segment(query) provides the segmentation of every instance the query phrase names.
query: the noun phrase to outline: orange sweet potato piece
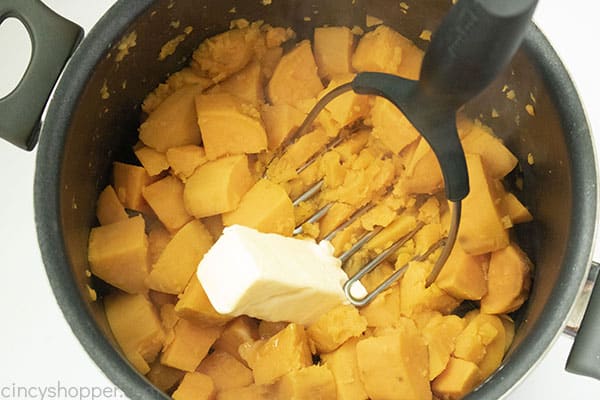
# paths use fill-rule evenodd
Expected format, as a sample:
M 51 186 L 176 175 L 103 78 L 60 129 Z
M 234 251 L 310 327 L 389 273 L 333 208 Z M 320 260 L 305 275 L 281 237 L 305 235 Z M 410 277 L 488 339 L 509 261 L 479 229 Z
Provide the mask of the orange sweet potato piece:
M 266 105 L 261 108 L 261 116 L 263 120 L 268 139 L 268 149 L 272 151 L 277 149 L 285 141 L 299 128 L 305 118 L 305 113 L 288 104 L 280 104 L 276 105 Z
M 353 92 L 347 92 L 334 99 L 325 106 L 325 110 L 329 111 L 331 117 L 337 124 L 337 126 L 345 126 L 350 124 L 367 115 L 369 111 L 369 97 L 365 95 L 360 95 Z M 343 75 L 337 75 L 333 77 L 326 89 L 319 94 L 319 98 L 322 98 L 325 94 L 342 85 L 349 82 L 354 78 L 354 74 L 347 74 Z
M 171 397 L 175 400 L 215 400 L 216 392 L 214 384 L 211 378 L 204 374 L 197 372 L 187 372 L 182 381 Z
M 257 106 L 264 103 L 264 94 L 263 75 L 261 69 L 261 65 L 257 62 L 251 62 L 245 68 L 207 91 L 208 94 L 217 93 L 228 93 L 238 97 L 249 103 Z
M 145 231 L 145 221 L 140 215 L 132 218 L 100 227 L 92 228 L 89 239 L 88 250 L 88 259 L 92 273 L 108 283 L 129 293 L 142 293 L 148 290 L 144 282 L 148 274 L 147 263 L 147 255 L 148 243 Z
M 168 162 L 167 162 L 165 154 L 157 151 L 147 146 L 143 146 L 139 148 L 134 150 L 136 156 L 142 165 L 146 170 L 149 176 L 155 176 L 159 174 L 163 171 L 169 168 Z
M 261 34 L 257 25 L 253 24 L 249 26 L 239 29 L 233 29 L 229 30 L 205 40 L 200 45 L 194 52 L 192 56 L 193 60 L 192 65 L 199 75 L 209 78 L 215 83 L 223 80 L 244 68 L 250 61 L 254 55 L 257 42 L 261 38 Z
M 169 165 L 175 175 L 184 182 L 192 175 L 194 170 L 208 161 L 203 147 L 194 145 L 188 145 L 186 146 L 173 147 L 167 150 L 166 157 Z
M 494 183 L 488 175 L 483 164 L 481 156 L 474 154 L 466 154 L 467 166 L 469 174 L 470 194 L 463 200 L 462 213 L 458 236 L 458 242 L 466 253 L 478 255 L 501 249 L 509 245 L 508 233 L 502 221 L 502 216 L 498 207 L 499 203 Z
M 194 322 L 200 325 L 209 326 L 221 326 L 232 318 L 219 314 L 214 308 L 210 302 L 205 292 L 196 276 L 192 276 L 188 284 L 183 293 L 179 296 L 179 300 L 175 306 L 175 312 L 181 317 Z
M 432 388 L 435 394 L 442 399 L 449 400 L 457 400 L 462 398 L 473 390 L 480 382 L 482 378 L 480 370 L 475 363 L 453 357 L 450 357 L 447 367 L 432 383 Z
M 196 95 L 202 92 L 203 85 L 194 85 L 181 88 L 167 98 L 149 115 L 147 120 L 139 127 L 139 137 L 142 142 L 148 146 L 162 153 L 166 152 L 169 148 L 179 146 L 192 144 L 199 145 L 202 139 L 198 127 L 194 100 Z
M 287 236 L 291 236 L 294 228 L 294 209 L 291 200 L 284 189 L 281 186 L 266 179 L 261 179 L 243 196 L 237 208 L 233 211 L 222 214 L 223 225 L 228 226 L 236 224 L 247 226 L 258 230 L 265 233 L 275 233 Z
M 436 280 L 436 284 L 442 289 L 454 297 L 459 299 L 480 300 L 487 292 L 487 280 L 484 268 L 488 261 L 488 257 L 484 255 L 475 256 L 465 253 L 460 244 L 455 244 L 453 249 L 440 274 Z
M 322 27 L 314 29 L 314 55 L 320 77 L 330 79 L 336 75 L 347 74 L 352 72 L 352 67 L 351 63 L 354 47 L 354 36 L 350 29 L 346 27 L 337 26 L 331 27 Z
M 478 119 L 474 123 L 470 132 L 462 141 L 463 148 L 466 153 L 480 154 L 485 168 L 489 176 L 494 179 L 501 179 L 514 169 L 518 162 L 517 158 L 505 147 L 501 140 L 494 136 L 490 128 L 482 124 Z
M 96 215 L 101 225 L 106 225 L 128 219 L 128 216 L 123 206 L 119 200 L 115 191 L 111 185 L 108 185 L 100 194 L 97 201 Z
M 336 385 L 331 371 L 325 366 L 314 365 L 298 370 L 290 371 L 280 379 L 277 385 L 277 390 L 281 399 L 311 399 L 315 398 L 328 399 L 336 399 L 337 394 Z
M 187 210 L 197 218 L 201 218 L 232 211 L 237 207 L 242 197 L 252 186 L 254 182 L 248 166 L 248 160 L 246 155 L 236 155 L 209 162 L 199 167 L 186 183 L 184 191 L 184 200 Z
M 152 304 L 144 295 L 138 294 L 134 295 L 121 293 L 117 293 L 107 296 L 104 300 L 104 304 L 107 321 L 116 340 L 125 355 L 133 365 L 140 373 L 145 374 L 150 370 L 148 363 L 155 359 L 163 345 L 165 337 L 157 311 Z
M 482 312 L 490 314 L 500 314 L 512 312 L 519 308 L 527 298 L 531 284 L 531 275 L 532 265 L 526 254 L 514 242 L 507 247 L 492 253 L 488 273 L 488 289 L 487 293 L 481 300 L 481 308 Z
M 232 355 L 239 361 L 247 365 L 245 360 L 240 356 L 239 349 L 242 344 L 254 342 L 259 339 L 258 328 L 258 323 L 256 320 L 246 316 L 240 316 L 229 322 L 221 335 L 214 345 L 215 350 L 225 351 Z
M 147 210 L 147 205 L 142 196 L 142 189 L 153 181 L 143 167 L 117 162 L 113 162 L 113 185 L 116 193 L 121 203 L 127 208 L 132 210 L 141 211 Z
M 142 192 L 145 199 L 159 219 L 169 231 L 175 232 L 192 219 L 192 217 L 187 211 L 184 205 L 183 197 L 184 185 L 176 177 L 168 176 L 144 188 Z
M 336 307 L 324 314 L 313 324 L 308 327 L 307 332 L 309 338 L 315 345 L 318 352 L 323 353 L 331 352 L 340 346 L 347 340 L 351 338 L 360 336 L 367 329 L 367 319 L 361 316 L 356 308 L 350 305 L 341 305 Z
M 253 378 L 252 371 L 230 354 L 226 352 L 216 350 L 203 360 L 197 370 L 199 372 L 210 376 L 218 392 L 234 388 L 238 388 L 247 386 L 253 383 Z
M 193 220 L 180 229 L 173 237 L 161 254 L 158 260 L 152 267 L 152 269 L 146 280 L 148 287 L 154 290 L 166 293 L 174 294 L 178 294 L 182 292 L 190 280 L 203 256 L 213 244 L 213 238 L 199 220 Z
M 382 141 L 386 147 L 396 154 L 400 153 L 404 148 L 416 140 L 420 137 L 419 133 L 408 120 L 400 110 L 389 101 L 381 97 L 377 97 L 371 110 L 371 116 L 373 127 L 373 135 Z
M 399 75 L 408 79 L 418 80 L 419 78 L 421 65 L 424 53 L 418 48 L 408 39 L 392 29 L 384 25 L 381 25 L 371 32 L 366 33 L 359 42 L 352 59 L 352 66 L 358 71 L 370 71 L 385 72 Z
M 374 399 L 430 400 L 432 396 L 428 376 L 428 356 L 426 344 L 415 329 L 390 329 L 384 335 L 369 337 L 358 342 L 356 349 L 359 373 L 367 394 Z
M 246 103 L 241 99 L 227 93 L 218 93 L 214 94 L 205 94 L 197 96 L 195 100 L 198 125 L 200 129 L 207 158 L 213 160 L 225 155 L 258 153 L 267 149 L 267 134 L 260 118 L 260 114 L 254 106 Z
M 193 323 L 184 319 L 179 319 L 174 328 L 174 333 L 169 342 L 165 344 L 160 360 L 162 364 L 185 371 L 194 372 L 201 362 L 207 355 L 211 346 L 219 336 L 222 330 L 222 327 L 204 327 Z
M 273 74 L 267 86 L 267 90 L 268 96 L 272 104 L 287 104 L 294 105 L 300 101 L 316 97 L 323 88 L 323 86 L 317 72 L 317 66 L 312 51 L 310 42 L 306 40 L 301 42 L 293 49 L 282 57 Z
M 256 384 L 268 384 L 272 383 L 280 377 L 288 373 L 308 366 L 312 364 L 312 358 L 306 334 L 303 327 L 292 322 L 288 326 L 265 342 L 260 345 L 256 350 L 255 357 L 246 360 L 253 371 L 254 379 Z
M 321 358 L 325 366 L 331 370 L 337 387 L 337 400 L 367 400 L 368 396 L 360 379 L 358 367 L 357 363 L 356 346 L 358 342 L 358 338 L 350 338 L 343 345 L 333 352 L 325 354 L 321 354 Z

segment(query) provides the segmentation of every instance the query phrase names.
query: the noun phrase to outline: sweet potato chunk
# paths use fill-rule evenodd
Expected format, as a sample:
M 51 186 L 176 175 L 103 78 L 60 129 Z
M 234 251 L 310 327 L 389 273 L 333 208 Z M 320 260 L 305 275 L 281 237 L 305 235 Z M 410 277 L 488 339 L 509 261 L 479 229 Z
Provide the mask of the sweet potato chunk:
M 261 65 L 257 62 L 252 62 L 242 70 L 207 91 L 208 94 L 217 93 L 228 93 L 238 97 L 247 102 L 256 106 L 264 103 L 263 75 L 261 69 Z
M 515 243 L 511 243 L 508 247 L 497 251 L 491 255 L 487 281 L 488 289 L 487 293 L 481 300 L 481 308 L 482 312 L 490 314 L 500 314 L 512 312 L 520 307 L 527 298 L 531 284 L 531 263 L 527 256 Z
M 209 376 L 196 372 L 190 372 L 185 374 L 182 381 L 171 397 L 175 400 L 214 400 L 216 393 L 214 384 Z
M 140 162 L 147 172 L 149 176 L 155 176 L 159 174 L 163 171 L 169 168 L 168 162 L 167 162 L 165 154 L 146 146 L 140 148 L 133 151 Z
M 253 376 L 251 370 L 227 352 L 219 351 L 214 351 L 202 361 L 200 365 L 197 369 L 198 372 L 203 373 L 211 377 L 218 392 L 233 388 L 245 387 L 253 383 Z
M 167 161 L 173 172 L 178 178 L 184 182 L 192 175 L 196 168 L 202 165 L 208 161 L 203 147 L 194 145 L 188 145 L 186 146 L 174 147 L 167 150 L 166 155 Z
M 494 136 L 490 128 L 480 123 L 480 121 L 476 120 L 470 132 L 462 141 L 463 148 L 466 153 L 480 154 L 484 167 L 490 178 L 497 179 L 501 179 L 514 169 L 518 162 L 517 158 L 510 152 L 498 138 Z
M 247 155 L 236 155 L 209 162 L 198 168 L 186 183 L 184 191 L 184 200 L 187 210 L 193 215 L 198 218 L 210 216 L 234 210 L 238 205 L 243 195 L 252 187 L 253 181 L 248 165 Z
M 360 309 L 360 314 L 366 318 L 368 327 L 388 327 L 394 325 L 401 315 L 400 302 L 400 288 L 398 284 L 391 287 L 378 296 L 370 303 Z
M 183 197 L 184 185 L 176 177 L 168 176 L 144 188 L 142 192 L 145 199 L 160 220 L 169 231 L 175 232 L 192 219 L 192 217 L 187 211 L 184 204 Z
M 352 66 L 358 71 L 368 71 L 385 72 L 399 75 L 408 79 L 418 80 L 423 56 L 423 52 L 418 48 L 409 40 L 389 27 L 383 25 L 370 32 L 366 33 L 359 42 L 352 59 Z
M 269 166 L 267 170 L 267 174 L 270 179 L 276 183 L 285 182 L 298 176 L 297 169 L 301 166 L 320 150 L 326 146 L 331 139 L 323 128 L 318 128 L 298 138 L 293 144 L 287 146 L 285 153 L 281 157 L 274 160 Z
M 247 226 L 256 229 L 261 232 L 268 233 L 275 233 L 287 236 L 291 236 L 294 228 L 294 209 L 291 201 L 286 192 L 281 186 L 266 179 L 261 179 L 243 196 L 237 208 L 233 211 L 222 215 L 223 225 L 228 226 L 236 224 Z
M 174 328 L 174 335 L 170 338 L 170 342 L 166 343 L 160 360 L 162 364 L 185 371 L 191 372 L 195 371 L 198 366 L 208 353 L 210 348 L 222 331 L 222 327 L 206 327 L 200 326 L 184 319 L 179 319 Z
M 183 87 L 167 98 L 150 114 L 148 118 L 139 128 L 139 137 L 142 142 L 148 146 L 162 153 L 166 152 L 169 148 L 179 146 L 192 144 L 199 145 L 202 139 L 198 127 L 194 100 L 197 94 L 202 93 L 202 86 L 196 85 Z
M 430 262 L 411 262 L 400 284 L 400 288 L 401 310 L 404 315 L 410 316 L 423 311 L 438 311 L 447 314 L 459 305 L 459 301 L 442 290 L 438 286 L 435 282 L 427 288 L 425 288 L 425 281 L 433 266 Z
M 505 328 L 500 318 L 496 316 L 481 313 L 477 313 L 470 321 L 467 326 L 463 331 L 456 339 L 454 356 L 477 364 L 481 372 L 481 377 L 486 377 L 499 367 L 504 355 L 506 336 Z
M 278 392 L 281 399 L 336 399 L 336 385 L 332 373 L 327 367 L 314 365 L 298 370 L 292 371 L 283 376 L 278 383 Z
M 261 108 L 261 113 L 268 139 L 268 149 L 272 151 L 277 149 L 285 141 L 299 128 L 305 118 L 305 114 L 301 111 L 290 105 L 286 104 L 279 104 L 277 105 L 266 105 Z
M 312 358 L 306 335 L 303 327 L 297 324 L 291 323 L 284 329 L 259 346 L 256 351 L 254 359 L 247 361 L 250 367 L 253 371 L 254 379 L 256 384 L 267 384 L 272 383 L 278 378 L 288 373 L 308 366 L 312 364 Z
M 148 274 L 147 263 L 147 255 L 148 243 L 145 231 L 145 221 L 140 215 L 132 218 L 104 226 L 93 228 L 90 233 L 88 249 L 88 259 L 92 273 L 108 283 L 129 293 L 142 293 L 148 290 L 144 282 Z
M 198 95 L 195 100 L 197 116 L 197 122 L 200 129 L 207 158 L 213 160 L 225 155 L 258 153 L 267 149 L 267 136 L 258 111 L 255 107 L 228 93 Z
M 465 253 L 460 244 L 455 244 L 449 257 L 436 281 L 436 283 L 440 288 L 454 297 L 459 299 L 480 300 L 487 292 L 487 281 L 484 268 L 488 262 L 488 257 L 484 255 L 475 256 Z
M 220 314 L 216 311 L 210 302 L 205 292 L 196 276 L 192 276 L 188 284 L 183 293 L 179 296 L 179 300 L 175 306 L 175 311 L 179 316 L 204 326 L 221 326 L 232 318 Z
M 242 388 L 234 388 L 222 391 L 218 395 L 217 400 L 271 400 L 277 397 L 277 392 L 276 385 L 260 385 L 252 384 Z
M 254 25 L 239 29 L 233 29 L 214 36 L 202 42 L 196 51 L 192 55 L 193 61 L 192 66 L 201 76 L 209 78 L 214 82 L 219 82 L 223 80 L 244 68 L 250 61 L 255 52 L 255 45 L 261 36 L 258 26 Z
M 508 233 L 503 224 L 498 205 L 497 196 L 494 188 L 494 184 L 489 177 L 483 164 L 481 156 L 474 154 L 466 154 L 470 186 L 470 193 L 463 201 L 461 219 L 458 236 L 458 242 L 467 253 L 476 255 L 498 250 L 508 246 L 509 242 Z
M 358 342 L 358 338 L 351 338 L 340 347 L 331 353 L 321 354 L 321 359 L 325 366 L 331 370 L 337 387 L 337 400 L 367 400 L 368 396 L 360 379 L 358 367 L 357 363 L 356 346 Z
M 315 345 L 318 352 L 323 353 L 331 352 L 337 348 L 350 338 L 359 336 L 367 329 L 367 322 L 365 318 L 361 316 L 356 308 L 350 305 L 341 305 L 331 310 L 320 317 L 317 322 L 308 327 L 307 332 L 309 338 Z
M 143 167 L 117 162 L 113 162 L 113 183 L 115 191 L 121 203 L 128 209 L 139 211 L 145 211 L 147 206 L 142 196 L 142 188 L 152 182 L 152 180 Z
M 446 368 L 432 383 L 432 388 L 435 394 L 442 399 L 449 400 L 457 400 L 462 398 L 469 393 L 480 383 L 482 376 L 480 371 L 476 364 L 453 357 L 451 357 Z
M 415 330 L 403 329 L 394 329 L 387 331 L 385 335 L 370 337 L 359 341 L 356 347 L 359 373 L 367 393 L 371 399 L 395 399 L 418 400 L 423 399 L 430 400 L 432 396 L 429 384 L 428 373 L 428 359 L 427 346 Z
M 163 251 L 172 238 L 172 236 L 167 229 L 163 227 L 162 224 L 157 223 L 149 228 L 148 237 L 148 259 L 149 265 L 155 264 L 158 260 Z
M 312 51 L 310 42 L 306 40 L 301 42 L 293 49 L 282 57 L 279 63 L 275 69 L 267 87 L 268 96 L 272 104 L 286 104 L 293 105 L 302 100 L 310 99 L 316 97 L 323 88 L 323 86 L 317 72 L 317 66 Z
M 532 221 L 533 217 L 529 211 L 519 200 L 513 193 L 507 192 L 503 197 L 502 201 L 503 207 L 506 212 L 509 216 L 513 224 L 523 223 Z
M 445 370 L 455 347 L 455 342 L 457 337 L 464 329 L 466 325 L 464 320 L 454 315 L 443 316 L 439 314 L 430 320 L 422 330 L 422 334 L 428 346 L 429 354 L 429 379 L 432 380 Z
M 322 27 L 314 29 L 314 54 L 319 74 L 323 78 L 330 79 L 336 75 L 347 74 L 352 72 L 352 67 L 351 63 L 354 46 L 354 36 L 349 28 L 336 26 L 337 27 Z
M 330 112 L 331 118 L 340 126 L 346 126 L 367 115 L 369 111 L 369 97 L 365 95 L 360 95 L 351 91 L 343 94 L 333 100 L 326 105 L 325 109 Z M 352 73 L 333 77 L 326 89 L 320 93 L 319 98 L 323 97 L 327 93 L 340 86 L 351 81 L 355 77 Z
M 163 251 L 158 260 L 152 267 L 152 269 L 146 281 L 148 285 L 151 289 L 166 293 L 177 294 L 181 293 L 196 270 L 199 263 L 204 255 L 213 244 L 213 238 L 199 220 L 193 220 L 187 224 L 176 233 Z
M 354 69 L 360 72 L 364 71 L 385 72 L 394 74 L 397 72 L 402 60 L 403 51 L 402 46 L 404 42 L 402 36 L 397 32 L 386 26 L 382 25 L 371 32 L 366 33 L 359 41 L 352 59 L 352 65 Z
M 145 296 L 140 294 L 135 295 L 118 293 L 107 296 L 104 300 L 105 313 L 112 332 L 124 354 L 140 373 L 145 374 L 150 370 L 148 363 L 155 359 L 163 345 L 165 337 L 157 311 L 152 304 Z
M 394 153 L 398 154 L 407 146 L 419 138 L 420 134 L 407 119 L 402 112 L 389 101 L 381 97 L 377 97 L 371 110 L 371 115 L 373 127 L 373 135 L 379 139 Z
M 170 390 L 183 379 L 185 372 L 180 370 L 163 365 L 158 361 L 154 361 L 150 367 L 150 371 L 146 375 L 149 381 L 154 385 L 161 390 L 166 392 Z
M 258 328 L 258 324 L 256 320 L 246 316 L 240 316 L 229 322 L 221 335 L 214 345 L 215 350 L 225 351 L 232 355 L 239 361 L 247 365 L 245 360 L 239 355 L 239 347 L 245 343 L 253 342 L 259 339 Z
M 101 225 L 106 225 L 129 219 L 128 216 L 123 206 L 119 200 L 115 191 L 112 186 L 108 185 L 100 194 L 97 201 L 96 215 Z

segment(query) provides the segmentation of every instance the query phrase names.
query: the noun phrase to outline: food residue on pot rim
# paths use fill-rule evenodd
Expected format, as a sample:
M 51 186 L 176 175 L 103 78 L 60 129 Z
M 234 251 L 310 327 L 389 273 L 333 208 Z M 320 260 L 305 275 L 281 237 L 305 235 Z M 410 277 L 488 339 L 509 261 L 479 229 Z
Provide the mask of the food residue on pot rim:
M 178 29 L 180 26 L 180 21 L 178 20 L 174 20 L 176 21 L 171 21 L 170 26 L 174 28 L 174 29 Z
M 535 116 L 535 109 L 533 105 L 531 104 L 526 104 L 525 107 L 526 112 L 531 116 Z
M 491 113 L 491 117 L 494 118 L 498 118 L 500 116 L 498 112 L 495 108 L 492 108 Z
M 136 31 L 134 31 L 123 37 L 117 47 L 118 51 L 114 61 L 118 62 L 122 61 L 129 53 L 129 49 L 136 47 L 137 35 Z
M 384 21 L 379 18 L 368 14 L 366 16 L 366 25 L 367 27 L 371 27 L 379 25 L 381 25 L 383 22 Z
M 506 98 L 514 101 L 516 99 L 516 95 L 515 91 L 511 89 L 507 92 L 506 93 Z
M 267 6 L 271 4 L 272 4 L 272 0 L 261 0 L 261 4 L 265 6 Z
M 105 79 L 103 83 L 103 85 L 100 90 L 101 99 L 106 100 L 111 97 L 110 96 L 110 95 L 107 84 L 107 80 Z
M 419 36 L 419 38 L 426 41 L 430 41 L 431 39 L 432 32 L 430 30 L 424 29 Z
M 527 156 L 527 163 L 532 166 L 535 164 L 535 160 L 533 155 L 530 151 Z

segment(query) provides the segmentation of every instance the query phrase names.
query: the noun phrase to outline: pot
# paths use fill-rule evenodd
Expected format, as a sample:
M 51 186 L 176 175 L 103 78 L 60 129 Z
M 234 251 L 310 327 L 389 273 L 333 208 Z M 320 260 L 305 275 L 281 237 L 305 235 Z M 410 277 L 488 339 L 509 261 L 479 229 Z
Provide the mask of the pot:
M 159 0 L 122 0 L 112 7 L 78 46 L 57 85 L 41 129 L 35 177 L 35 212 L 40 246 L 49 279 L 58 302 L 77 338 L 106 375 L 131 398 L 148 399 L 167 398 L 132 368 L 118 350 L 102 310 L 103 285 L 87 277 L 87 242 L 90 229 L 95 223 L 95 201 L 100 190 L 107 184 L 113 160 L 130 161 L 126 152 L 137 140 L 141 100 L 171 72 L 183 68 L 196 45 L 204 38 L 227 29 L 232 17 L 294 27 L 300 37 L 307 37 L 314 27 L 326 24 L 363 25 L 367 14 L 377 17 L 413 40 L 425 29 L 434 30 L 451 3 L 445 0 L 406 0 L 409 13 L 387 0 L 326 0 L 307 2 L 299 0 L 276 1 L 266 7 L 259 2 Z M 514 342 L 501 367 L 467 399 L 493 399 L 502 397 L 527 374 L 547 350 L 564 326 L 568 315 L 588 275 L 597 213 L 597 174 L 590 133 L 578 96 L 561 62 L 539 30 L 532 24 L 521 49 L 510 66 L 485 92 L 465 106 L 468 114 L 483 117 L 520 160 L 521 169 L 510 176 L 510 184 L 522 180 L 523 190 L 517 193 L 535 217 L 535 221 L 516 229 L 521 244 L 537 267 L 530 299 L 515 317 L 518 327 Z M 35 0 L 5 0 L 0 7 L 0 21 L 9 15 L 19 17 L 30 30 L 34 44 L 32 64 L 20 88 L 0 102 L 0 134 L 21 147 L 31 149 L 35 144 L 43 105 L 63 64 L 82 35 L 79 28 L 55 15 Z M 591 339 L 600 334 L 600 290 L 595 290 L 570 359 L 569 370 L 600 378 L 600 364 L 594 359 L 600 356 L 600 341 Z M 156 59 L 162 46 L 176 35 L 169 23 L 179 20 L 181 28 L 190 25 L 195 29 L 177 48 L 175 53 L 161 62 Z M 535 97 L 536 118 L 528 118 L 523 107 Z M 507 101 L 502 90 L 505 84 L 515 91 L 517 101 Z M 98 291 L 99 301 L 90 301 L 86 285 L 92 285 Z M 31 115 L 26 127 L 14 121 L 13 115 Z M 135 46 L 123 46 L 135 31 Z M 536 158 L 533 165 L 526 163 L 530 152 Z M 490 118 L 492 107 L 502 118 Z

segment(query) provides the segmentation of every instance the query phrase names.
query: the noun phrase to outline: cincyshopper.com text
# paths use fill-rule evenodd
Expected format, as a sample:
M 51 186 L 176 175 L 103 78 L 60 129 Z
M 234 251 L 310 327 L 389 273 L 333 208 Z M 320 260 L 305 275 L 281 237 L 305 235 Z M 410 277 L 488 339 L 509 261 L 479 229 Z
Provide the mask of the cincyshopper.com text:
M 121 390 L 114 386 L 89 386 L 65 385 L 59 381 L 53 385 L 21 385 L 14 383 L 7 385 L 0 384 L 0 399 L 12 399 L 55 400 L 100 400 L 126 398 Z

